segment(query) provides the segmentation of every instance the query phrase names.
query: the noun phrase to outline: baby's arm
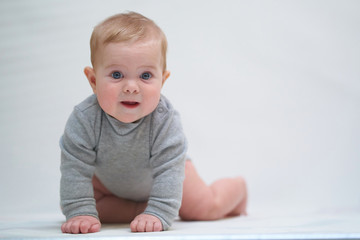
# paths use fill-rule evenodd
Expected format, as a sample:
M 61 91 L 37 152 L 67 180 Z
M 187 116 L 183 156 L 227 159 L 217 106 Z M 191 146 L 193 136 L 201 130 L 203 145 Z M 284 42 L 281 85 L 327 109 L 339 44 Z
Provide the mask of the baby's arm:
M 75 109 L 71 115 L 66 125 L 64 133 L 60 141 L 61 153 L 61 178 L 60 187 L 61 207 L 63 212 L 66 217 L 67 221 L 62 227 L 62 232 L 73 233 L 99 231 L 100 223 L 97 218 L 97 214 L 93 192 L 92 179 L 96 154 L 94 150 L 95 140 L 89 123 L 84 115 L 79 110 Z
M 154 122 L 160 123 L 155 126 L 151 136 L 152 142 L 150 165 L 152 168 L 154 180 L 147 207 L 144 212 L 145 214 L 151 215 L 161 220 L 162 225 L 162 230 L 167 230 L 170 226 L 177 215 L 181 204 L 183 182 L 184 178 L 184 174 L 185 160 L 187 147 L 186 140 L 181 127 L 179 116 L 176 111 L 171 111 L 163 119 L 161 115 L 155 116 Z M 161 119 L 156 119 L 157 116 Z

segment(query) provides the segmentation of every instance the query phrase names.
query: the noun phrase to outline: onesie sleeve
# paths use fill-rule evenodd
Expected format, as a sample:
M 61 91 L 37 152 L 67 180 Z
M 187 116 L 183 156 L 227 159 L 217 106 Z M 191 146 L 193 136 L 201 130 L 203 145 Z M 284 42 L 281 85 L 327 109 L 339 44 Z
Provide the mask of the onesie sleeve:
M 150 163 L 153 170 L 153 176 L 154 180 L 147 207 L 145 213 L 157 216 L 162 222 L 163 230 L 167 230 L 171 225 L 174 219 L 178 214 L 181 205 L 182 195 L 182 191 L 184 176 L 184 169 L 187 145 L 180 121 L 180 115 L 174 110 L 168 110 L 164 108 L 159 108 L 159 111 L 163 114 L 159 114 L 153 118 L 154 130 L 152 134 L 152 145 Z M 168 112 L 164 115 L 165 110 Z
M 96 144 L 94 131 L 89 121 L 80 110 L 75 107 L 67 122 L 64 133 L 60 140 L 61 156 L 61 164 L 60 168 L 61 172 L 60 193 L 61 203 L 61 208 L 67 220 L 73 217 L 81 215 L 88 215 L 98 218 L 98 215 L 96 209 L 96 205 L 93 194 L 92 179 L 94 171 L 95 160 L 96 156 L 95 149 Z

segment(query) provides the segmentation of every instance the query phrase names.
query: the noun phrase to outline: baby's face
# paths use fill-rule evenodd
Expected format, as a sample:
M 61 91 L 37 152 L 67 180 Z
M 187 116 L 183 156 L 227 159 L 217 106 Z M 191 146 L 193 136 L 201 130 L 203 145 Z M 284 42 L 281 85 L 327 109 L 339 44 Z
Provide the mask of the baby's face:
M 169 73 L 163 71 L 161 62 L 162 58 L 160 44 L 149 40 L 148 42 L 126 43 L 109 43 L 99 50 L 94 71 L 94 83 L 90 80 L 88 74 L 87 75 L 94 92 L 102 109 L 108 114 L 122 122 L 127 123 L 136 121 L 154 111 L 159 102 L 161 89 Z

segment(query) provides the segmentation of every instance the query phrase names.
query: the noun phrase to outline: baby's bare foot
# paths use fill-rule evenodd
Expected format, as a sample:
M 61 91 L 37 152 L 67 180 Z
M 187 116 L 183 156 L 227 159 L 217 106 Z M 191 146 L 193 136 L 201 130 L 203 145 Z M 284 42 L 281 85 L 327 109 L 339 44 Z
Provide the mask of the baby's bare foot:
M 248 196 L 246 182 L 242 177 L 238 177 L 236 178 L 239 183 L 239 189 L 241 189 L 242 194 L 241 199 L 237 206 L 226 216 L 230 217 L 242 215 L 245 216 L 247 215 L 246 207 L 247 209 L 247 200 Z
M 246 182 L 242 177 L 238 177 L 238 179 L 240 182 L 242 186 L 243 190 L 243 195 L 244 193 L 241 203 L 240 202 L 239 207 L 240 215 L 242 215 L 246 216 L 247 214 L 246 207 L 247 209 L 247 204 L 248 196 Z
M 74 234 L 83 233 L 92 233 L 100 231 L 101 225 L 100 221 L 96 218 L 91 216 L 77 216 L 70 219 L 61 226 L 61 229 L 63 233 L 70 233 Z
M 140 214 L 132 221 L 130 225 L 132 233 L 133 232 L 153 232 L 162 231 L 162 224 L 160 220 L 156 217 L 151 215 L 145 214 Z

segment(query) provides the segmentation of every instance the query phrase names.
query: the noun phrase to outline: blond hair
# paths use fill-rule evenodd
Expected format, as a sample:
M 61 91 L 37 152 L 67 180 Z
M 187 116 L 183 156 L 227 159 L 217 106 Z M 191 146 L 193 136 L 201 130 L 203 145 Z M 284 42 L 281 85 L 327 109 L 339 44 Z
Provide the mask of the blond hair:
M 91 62 L 94 67 L 95 65 L 95 56 L 100 47 L 105 45 L 109 43 L 118 42 L 135 42 L 141 40 L 147 40 L 148 37 L 151 37 L 151 40 L 158 40 L 160 43 L 162 54 L 162 59 L 163 71 L 167 70 L 166 69 L 166 63 L 167 41 L 165 34 L 163 32 L 153 21 L 138 13 L 132 12 L 117 14 L 106 19 L 95 27 L 91 36 L 90 42 L 91 56 Z

